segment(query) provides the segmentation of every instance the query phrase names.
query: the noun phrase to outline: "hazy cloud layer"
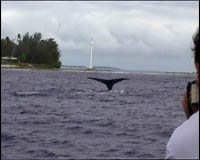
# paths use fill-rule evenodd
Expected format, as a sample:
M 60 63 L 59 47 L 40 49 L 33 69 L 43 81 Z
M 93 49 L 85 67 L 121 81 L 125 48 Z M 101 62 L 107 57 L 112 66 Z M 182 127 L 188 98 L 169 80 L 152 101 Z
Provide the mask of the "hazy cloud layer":
M 139 2 L 135 1 L 121 2 L 115 1 L 105 2 L 93 2 L 61 1 L 49 2 L 45 1 L 31 2 L 7 2 L 3 1 L 1 11 L 2 37 L 8 36 L 14 38 L 19 33 L 23 34 L 27 32 L 31 34 L 35 32 L 41 32 L 44 38 L 48 38 L 53 37 L 58 42 L 61 53 L 61 60 L 63 65 L 89 65 L 90 41 L 92 36 L 94 40 L 94 65 L 119 67 L 123 69 L 146 70 L 175 71 L 195 71 L 191 49 L 192 45 L 192 36 L 199 24 L 199 2 L 195 1 L 188 2 L 184 1 L 176 2 L 147 1 Z

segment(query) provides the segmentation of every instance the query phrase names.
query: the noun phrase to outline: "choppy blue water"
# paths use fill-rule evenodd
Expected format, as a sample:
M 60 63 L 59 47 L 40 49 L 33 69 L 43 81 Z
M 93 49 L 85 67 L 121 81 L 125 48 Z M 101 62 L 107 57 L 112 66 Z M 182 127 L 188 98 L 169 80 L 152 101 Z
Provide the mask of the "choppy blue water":
M 166 144 L 173 130 L 185 120 L 185 116 L 182 109 L 181 101 L 188 81 L 196 78 L 191 75 L 138 74 L 124 73 L 77 72 L 67 71 L 37 70 L 25 70 L 1 69 L 1 106 L 1 123 L 2 127 L 1 136 L 2 158 L 164 158 Z M 130 80 L 115 84 L 112 91 L 108 91 L 105 85 L 86 78 L 93 77 L 109 79 L 116 78 L 129 78 Z

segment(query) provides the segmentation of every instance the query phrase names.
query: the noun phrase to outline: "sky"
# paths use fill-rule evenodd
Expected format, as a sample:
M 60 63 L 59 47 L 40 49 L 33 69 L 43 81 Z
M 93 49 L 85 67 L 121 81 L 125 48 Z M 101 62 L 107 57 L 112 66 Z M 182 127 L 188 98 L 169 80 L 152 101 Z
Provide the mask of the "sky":
M 1 1 L 1 38 L 8 36 L 13 40 L 16 40 L 18 32 L 23 35 L 28 32 L 31 35 L 38 31 L 43 35 L 42 39 L 54 38 L 58 44 L 61 55 L 60 59 L 63 65 L 72 65 L 89 67 L 90 59 L 90 45 L 91 37 L 94 41 L 93 54 L 93 66 L 104 66 L 115 67 L 123 69 L 142 71 L 157 71 L 180 72 L 195 72 L 195 67 L 191 48 L 193 47 L 192 36 L 199 26 L 199 1 L 106 1 L 19 1 Z

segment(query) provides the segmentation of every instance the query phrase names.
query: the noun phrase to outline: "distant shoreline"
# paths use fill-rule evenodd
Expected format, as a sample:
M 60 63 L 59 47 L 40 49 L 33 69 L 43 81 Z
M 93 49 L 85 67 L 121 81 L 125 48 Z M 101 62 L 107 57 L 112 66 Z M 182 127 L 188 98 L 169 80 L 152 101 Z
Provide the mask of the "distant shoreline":
M 66 71 L 83 72 L 98 72 L 119 73 L 142 74 L 161 74 L 178 75 L 196 75 L 196 73 L 188 72 L 170 72 L 154 71 L 139 71 L 123 70 L 111 70 L 107 69 L 109 70 L 98 69 L 98 70 L 87 68 L 45 68 L 35 67 L 31 65 L 25 67 L 21 67 L 16 65 L 9 65 L 5 64 L 7 65 L 1 65 L 1 70 L 2 68 L 5 69 L 25 69 L 42 70 L 51 70 L 62 71 Z

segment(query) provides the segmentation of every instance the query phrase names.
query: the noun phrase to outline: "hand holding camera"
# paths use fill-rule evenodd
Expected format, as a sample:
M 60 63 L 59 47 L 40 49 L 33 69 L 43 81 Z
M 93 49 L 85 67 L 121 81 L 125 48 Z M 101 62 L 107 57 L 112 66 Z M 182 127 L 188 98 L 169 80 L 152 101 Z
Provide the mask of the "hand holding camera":
M 189 117 L 190 116 L 197 111 L 198 111 L 199 107 L 199 86 L 197 86 L 196 81 L 191 81 L 193 82 L 188 82 L 187 89 L 187 104 L 189 113 Z

